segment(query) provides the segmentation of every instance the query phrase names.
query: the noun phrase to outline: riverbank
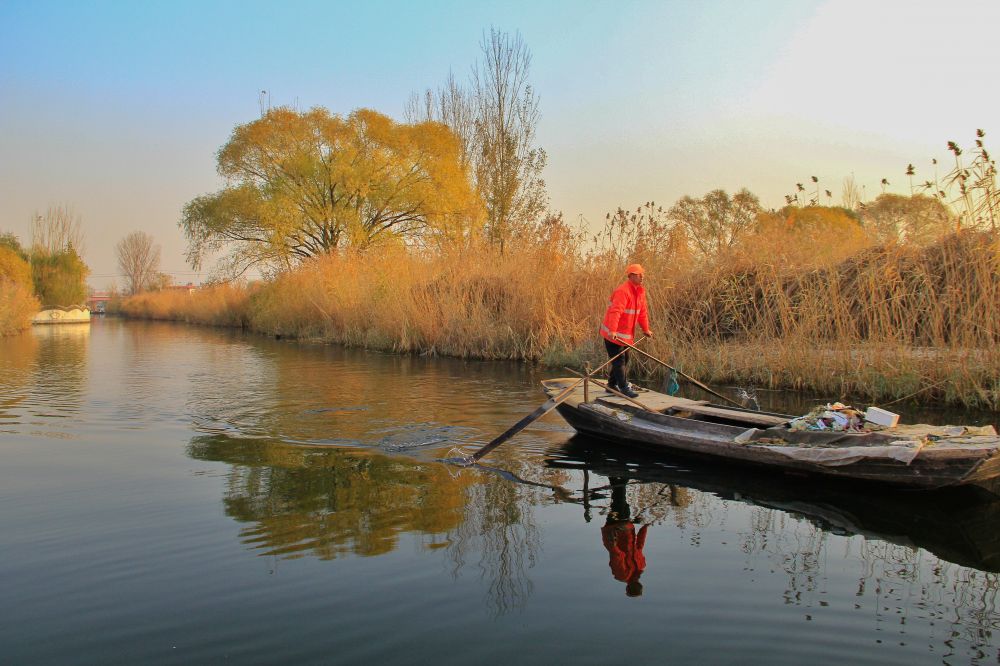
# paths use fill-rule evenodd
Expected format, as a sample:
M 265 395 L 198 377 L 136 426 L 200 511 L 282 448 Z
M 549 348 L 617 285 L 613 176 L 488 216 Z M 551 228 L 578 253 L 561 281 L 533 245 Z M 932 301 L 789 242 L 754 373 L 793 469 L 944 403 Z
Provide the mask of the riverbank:
M 1000 410 L 1000 358 L 995 321 L 1000 320 L 997 238 L 990 234 L 962 232 L 925 247 L 885 246 L 862 248 L 830 264 L 784 261 L 777 250 L 764 260 L 733 256 L 709 266 L 670 259 L 661 252 L 637 257 L 647 266 L 651 316 L 657 337 L 645 344 L 646 350 L 702 382 L 774 389 L 792 389 L 882 403 L 907 397 L 921 403 Z M 293 337 L 394 352 L 527 361 L 555 367 L 604 362 L 604 351 L 596 332 L 610 292 L 621 279 L 621 261 L 612 254 L 584 257 L 561 242 L 537 243 L 503 255 L 482 247 L 425 256 L 396 247 L 366 254 L 342 253 L 317 259 L 273 279 L 248 285 L 222 284 L 187 293 L 150 292 L 122 300 L 117 310 L 125 316 L 244 328 L 270 336 Z M 634 375 L 659 382 L 663 368 L 636 359 Z

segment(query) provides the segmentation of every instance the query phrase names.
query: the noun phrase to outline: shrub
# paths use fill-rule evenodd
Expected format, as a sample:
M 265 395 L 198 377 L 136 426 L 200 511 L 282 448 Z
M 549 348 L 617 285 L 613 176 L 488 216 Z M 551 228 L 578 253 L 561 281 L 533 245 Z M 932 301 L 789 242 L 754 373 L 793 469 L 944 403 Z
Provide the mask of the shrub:
M 71 246 L 64 250 L 50 254 L 43 252 L 35 252 L 32 257 L 32 275 L 36 293 L 44 306 L 67 306 L 81 304 L 86 300 L 87 292 L 85 281 L 90 270 Z
M 0 336 L 6 336 L 23 330 L 29 327 L 34 316 L 40 309 L 40 304 L 31 291 L 30 287 L 24 283 L 19 283 L 0 275 Z
M 0 278 L 5 278 L 18 284 L 30 286 L 32 281 L 31 274 L 31 269 L 29 263 L 14 249 L 4 245 L 0 245 Z

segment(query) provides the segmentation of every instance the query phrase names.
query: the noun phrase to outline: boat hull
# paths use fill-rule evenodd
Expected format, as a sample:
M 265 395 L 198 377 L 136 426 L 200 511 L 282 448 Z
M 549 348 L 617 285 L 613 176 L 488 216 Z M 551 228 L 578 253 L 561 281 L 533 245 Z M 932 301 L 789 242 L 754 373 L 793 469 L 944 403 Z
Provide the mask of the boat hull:
M 846 455 L 835 463 L 803 459 L 787 448 L 761 445 L 736 439 L 755 424 L 738 422 L 745 410 L 713 409 L 718 414 L 730 413 L 731 419 L 701 420 L 671 413 L 685 413 L 683 403 L 677 408 L 654 412 L 611 397 L 585 400 L 582 391 L 558 405 L 556 410 L 576 431 L 617 443 L 649 450 L 694 456 L 798 475 L 811 475 L 917 488 L 932 489 L 984 482 L 1000 475 L 1000 445 L 955 449 L 944 446 L 932 446 L 919 451 L 912 459 L 905 462 L 891 457 Z M 851 440 L 850 452 L 865 451 L 858 446 L 878 447 L 894 441 L 891 435 L 871 433 Z M 549 395 L 564 385 L 567 380 L 550 380 L 544 384 Z M 654 403 L 661 394 L 646 392 L 639 396 L 639 401 Z M 747 412 L 746 418 L 764 418 Z M 827 447 L 824 453 L 837 451 Z

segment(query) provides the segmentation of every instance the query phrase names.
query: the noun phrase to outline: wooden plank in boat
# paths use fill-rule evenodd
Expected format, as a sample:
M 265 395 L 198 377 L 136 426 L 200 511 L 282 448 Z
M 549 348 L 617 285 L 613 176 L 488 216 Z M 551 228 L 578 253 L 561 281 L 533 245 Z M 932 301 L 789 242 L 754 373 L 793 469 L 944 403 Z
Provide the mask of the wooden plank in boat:
M 698 401 L 659 393 L 652 391 L 640 392 L 636 400 L 653 410 L 662 412 L 669 409 L 686 409 L 701 405 L 707 405 L 708 401 L 702 400 Z M 596 401 L 619 406 L 633 404 L 618 396 L 600 395 Z
M 684 409 L 690 406 L 705 405 L 709 402 L 705 400 L 693 400 L 681 397 L 671 396 L 651 390 L 645 390 L 640 392 L 636 400 L 654 411 L 663 411 L 671 409 Z M 590 399 L 618 407 L 633 404 L 623 398 L 605 393 L 604 389 L 591 384 L 590 391 Z M 579 380 L 575 378 L 562 378 L 543 381 L 543 385 L 552 391 L 557 392 Z M 583 387 L 581 383 L 573 393 L 574 398 L 583 396 Z M 549 393 L 550 397 L 555 393 Z
M 721 407 L 716 407 L 705 404 L 696 404 L 692 405 L 684 405 L 677 408 L 692 413 L 767 426 L 772 426 L 787 423 L 788 419 L 784 417 L 752 412 L 737 411 Z
M 693 400 L 681 397 L 671 396 L 654 391 L 641 391 L 636 400 L 654 411 L 663 412 L 670 410 L 680 410 L 710 416 L 729 419 L 767 427 L 788 422 L 786 418 L 752 412 L 736 411 L 721 407 L 710 406 L 708 400 Z M 634 404 L 617 396 L 604 394 L 602 390 L 595 387 L 592 394 L 598 393 L 597 402 L 618 406 L 624 406 Z M 564 386 L 568 386 L 576 380 L 572 379 L 549 380 L 546 384 L 558 389 Z M 582 396 L 583 389 L 581 385 L 576 391 Z

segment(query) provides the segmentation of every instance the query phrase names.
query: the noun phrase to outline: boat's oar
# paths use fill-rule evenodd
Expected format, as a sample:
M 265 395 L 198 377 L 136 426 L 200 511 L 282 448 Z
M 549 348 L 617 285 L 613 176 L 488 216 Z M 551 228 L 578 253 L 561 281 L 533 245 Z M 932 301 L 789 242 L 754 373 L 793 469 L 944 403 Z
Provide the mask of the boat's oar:
M 578 380 L 544 403 L 531 413 L 512 426 L 506 431 L 487 444 L 471 455 L 471 461 L 475 462 L 508 440 L 526 427 L 531 423 L 550 411 L 567 398 L 582 383 L 598 372 L 627 351 L 624 349 L 594 370 L 590 374 Z M 640 338 L 637 342 L 641 342 L 644 338 Z
M 519 421 L 506 431 L 490 442 L 482 447 L 471 456 L 471 460 L 475 462 L 511 438 L 531 423 L 551 410 L 568 397 L 578 385 L 585 380 L 581 379 L 566 388 L 561 392 L 544 403 L 531 413 Z
M 675 372 L 697 386 L 713 395 L 737 406 L 743 409 L 743 405 L 713 390 L 701 382 L 674 368 L 670 365 L 656 357 L 627 343 L 619 341 L 618 343 L 658 363 Z

